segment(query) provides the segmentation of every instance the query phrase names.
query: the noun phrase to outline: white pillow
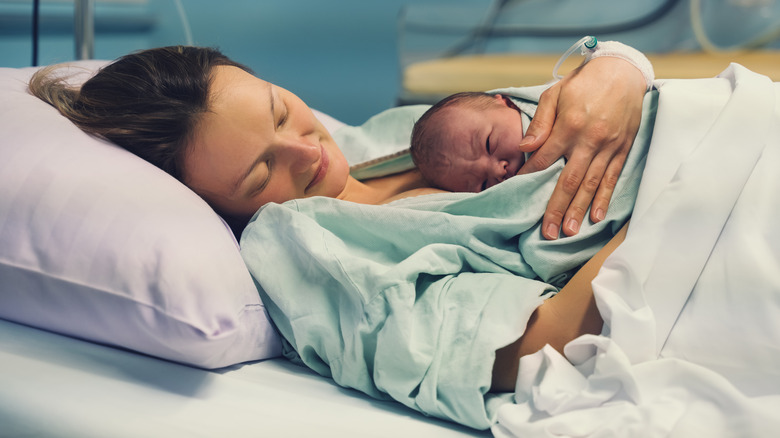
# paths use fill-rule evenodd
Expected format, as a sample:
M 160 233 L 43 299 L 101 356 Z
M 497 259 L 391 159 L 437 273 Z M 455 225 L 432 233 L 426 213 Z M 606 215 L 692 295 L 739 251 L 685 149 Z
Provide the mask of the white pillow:
M 213 368 L 280 355 L 280 341 L 269 320 L 252 279 L 239 254 L 237 243 L 218 215 L 192 191 L 162 171 L 125 150 L 85 134 L 54 109 L 26 92 L 26 84 L 34 69 L 0 68 L 0 271 L 0 318 L 200 367 Z M 93 70 L 98 64 L 82 63 Z

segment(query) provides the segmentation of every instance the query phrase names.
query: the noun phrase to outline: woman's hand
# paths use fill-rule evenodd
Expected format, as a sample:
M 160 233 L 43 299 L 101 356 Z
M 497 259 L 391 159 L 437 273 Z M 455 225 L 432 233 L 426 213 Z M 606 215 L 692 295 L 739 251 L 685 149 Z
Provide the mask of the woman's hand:
M 545 239 L 556 239 L 562 226 L 564 234 L 570 237 L 578 232 L 588 207 L 592 203 L 590 218 L 596 223 L 605 217 L 614 188 L 639 127 L 642 103 L 646 85 L 644 77 L 638 69 L 623 59 L 605 56 L 596 58 L 572 72 L 542 94 L 536 113 L 520 146 L 525 153 L 535 151 L 517 174 L 534 172 L 548 167 L 563 155 L 567 161 L 544 214 L 542 230 Z

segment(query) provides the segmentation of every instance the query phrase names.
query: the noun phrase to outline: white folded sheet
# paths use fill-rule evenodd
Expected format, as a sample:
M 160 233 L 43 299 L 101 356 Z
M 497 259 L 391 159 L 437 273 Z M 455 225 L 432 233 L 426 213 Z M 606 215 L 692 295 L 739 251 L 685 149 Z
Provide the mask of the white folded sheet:
M 669 80 L 661 84 L 656 123 L 635 211 L 625 242 L 610 256 L 592 285 L 606 326 L 601 336 L 586 336 L 571 342 L 565 350 L 568 360 L 549 347 L 522 359 L 514 404 L 501 407 L 493 432 L 496 437 L 561 436 L 775 436 L 780 427 L 780 298 L 780 233 L 777 228 L 780 204 L 780 85 L 734 64 L 716 78 L 696 80 Z

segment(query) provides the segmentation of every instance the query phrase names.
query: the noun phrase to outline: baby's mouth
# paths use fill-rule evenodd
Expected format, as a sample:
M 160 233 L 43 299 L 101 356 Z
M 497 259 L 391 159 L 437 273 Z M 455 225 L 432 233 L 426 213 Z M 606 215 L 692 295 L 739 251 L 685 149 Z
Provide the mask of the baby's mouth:
M 525 157 L 523 153 L 519 158 L 516 164 L 511 162 L 507 167 L 507 172 L 505 176 L 505 180 L 514 176 L 516 176 L 517 173 L 524 164 L 525 162 Z

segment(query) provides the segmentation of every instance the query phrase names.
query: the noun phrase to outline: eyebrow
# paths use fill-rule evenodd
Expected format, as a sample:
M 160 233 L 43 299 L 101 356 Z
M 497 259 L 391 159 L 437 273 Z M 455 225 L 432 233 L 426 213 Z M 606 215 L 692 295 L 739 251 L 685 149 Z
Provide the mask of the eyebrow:
M 265 152 L 259 155 L 247 169 L 247 170 L 240 175 L 236 180 L 231 191 L 231 194 L 235 194 L 237 192 L 241 185 L 249 176 L 259 164 L 265 161 Z M 268 90 L 270 106 L 270 114 L 273 116 L 275 113 L 275 99 L 272 87 L 270 83 L 268 85 Z M 265 187 L 267 180 L 257 189 L 261 190 Z

